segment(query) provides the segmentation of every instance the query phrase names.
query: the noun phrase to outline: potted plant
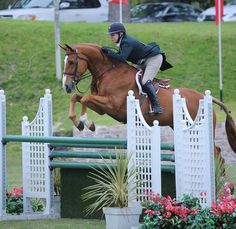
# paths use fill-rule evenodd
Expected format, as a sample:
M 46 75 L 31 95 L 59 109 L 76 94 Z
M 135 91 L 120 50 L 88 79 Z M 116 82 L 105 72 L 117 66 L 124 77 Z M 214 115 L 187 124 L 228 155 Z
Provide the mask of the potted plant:
M 129 229 L 139 225 L 139 217 L 142 211 L 141 205 L 135 201 L 132 202 L 135 204 L 128 204 L 130 201 L 135 200 L 136 195 L 131 193 L 135 193 L 134 191 L 137 184 L 136 177 L 136 171 L 135 167 L 130 165 L 131 159 L 131 155 L 127 156 L 128 155 L 119 151 L 116 154 L 115 160 L 111 158 L 106 160 L 102 158 L 102 163 L 98 168 L 93 168 L 94 172 L 90 173 L 89 177 L 95 183 L 83 189 L 87 192 L 82 195 L 82 199 L 86 201 L 89 200 L 95 200 L 92 204 L 88 205 L 85 210 L 87 214 L 91 214 L 96 211 L 102 210 L 105 215 L 106 225 L 106 229 Z

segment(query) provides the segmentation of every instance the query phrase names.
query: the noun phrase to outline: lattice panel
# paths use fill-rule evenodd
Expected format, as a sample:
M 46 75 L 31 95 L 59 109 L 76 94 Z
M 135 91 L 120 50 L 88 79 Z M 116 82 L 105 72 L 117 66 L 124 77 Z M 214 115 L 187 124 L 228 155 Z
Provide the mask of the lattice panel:
M 45 147 L 47 147 L 47 145 L 42 143 L 28 143 L 28 150 L 26 153 L 26 160 L 28 161 L 27 182 L 28 197 L 35 197 L 35 195 L 42 194 L 42 198 L 46 192 L 45 185 L 45 160 L 48 158 L 45 158 Z M 29 136 L 44 136 L 45 130 L 44 132 L 44 127 L 43 102 L 41 98 L 39 109 L 37 113 L 36 117 L 33 121 L 29 126 Z
M 147 193 L 152 191 L 152 177 L 151 164 L 152 160 L 151 149 L 151 131 L 146 128 L 143 124 L 138 115 L 137 109 L 136 111 L 136 129 L 135 133 L 136 137 L 136 145 L 135 154 L 136 160 L 137 176 L 137 180 L 143 182 L 141 182 L 139 187 L 137 187 L 137 198 L 139 201 L 143 201 L 143 200 L 147 195 Z
M 29 212 L 31 207 L 30 206 L 30 198 L 41 198 L 45 199 L 46 204 L 44 213 L 49 214 L 50 212 L 51 206 L 50 204 L 52 196 L 50 182 L 52 182 L 51 174 L 49 168 L 49 149 L 47 144 L 41 143 L 30 142 L 28 143 L 22 143 L 23 161 L 23 170 L 24 182 L 23 186 L 24 196 L 24 212 Z M 50 91 L 46 90 L 44 97 L 40 99 L 39 107 L 36 115 L 34 119 L 31 123 L 28 122 L 28 118 L 24 116 L 22 123 L 22 134 L 24 135 L 36 137 L 39 136 L 43 136 L 47 137 L 52 135 L 52 104 Z
M 198 113 L 194 121 L 191 119 L 186 106 L 185 100 L 180 98 L 179 94 L 174 94 L 174 115 L 175 141 L 176 175 L 177 199 L 181 199 L 184 194 L 191 194 L 194 196 L 199 198 L 203 207 L 211 205 L 211 202 L 214 198 L 214 161 L 213 156 L 212 115 L 212 101 L 210 96 L 208 93 L 204 98 L 204 100 L 200 100 Z
M 137 171 L 136 176 L 137 179 L 136 192 L 137 201 L 142 202 L 148 198 L 148 193 L 155 192 L 161 194 L 161 185 L 160 150 L 160 129 L 157 122 L 151 128 L 145 121 L 142 114 L 138 100 L 135 100 L 133 96 L 129 95 L 127 99 L 128 108 L 127 117 L 128 125 L 127 131 L 128 147 L 128 151 L 133 153 L 133 157 L 134 165 Z

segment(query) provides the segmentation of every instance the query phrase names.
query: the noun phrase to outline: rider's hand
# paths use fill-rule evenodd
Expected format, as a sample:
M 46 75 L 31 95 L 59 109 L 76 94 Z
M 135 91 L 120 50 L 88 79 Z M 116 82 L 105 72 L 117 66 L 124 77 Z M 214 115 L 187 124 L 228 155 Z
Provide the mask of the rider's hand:
M 110 50 L 106 47 L 102 47 L 101 50 L 106 54 L 108 54 Z

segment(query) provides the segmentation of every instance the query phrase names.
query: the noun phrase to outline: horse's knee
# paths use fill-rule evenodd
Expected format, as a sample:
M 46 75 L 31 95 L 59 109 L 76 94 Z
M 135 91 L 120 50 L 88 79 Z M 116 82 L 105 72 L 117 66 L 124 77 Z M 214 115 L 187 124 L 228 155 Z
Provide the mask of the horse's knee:
M 87 103 L 88 99 L 88 95 L 84 95 L 80 100 L 81 104 L 83 104 Z
M 79 102 L 80 101 L 82 96 L 78 94 L 74 94 L 70 97 L 70 101 L 74 103 Z
M 69 113 L 68 118 L 71 119 L 73 122 L 76 118 L 76 115 L 75 114 L 71 115 Z

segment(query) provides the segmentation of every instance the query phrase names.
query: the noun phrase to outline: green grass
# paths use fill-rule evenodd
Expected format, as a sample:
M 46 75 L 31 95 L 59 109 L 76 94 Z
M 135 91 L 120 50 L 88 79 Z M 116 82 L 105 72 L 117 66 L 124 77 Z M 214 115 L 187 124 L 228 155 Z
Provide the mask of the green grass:
M 23 221 L 6 221 L 0 222 L 0 228 L 3 229 L 30 229 L 34 228 L 35 229 L 104 229 L 105 227 L 105 221 L 101 220 L 94 220 L 74 219 L 59 219 L 55 220 L 43 220 Z
M 72 125 L 67 116 L 69 104 L 69 96 L 61 89 L 61 83 L 57 80 L 55 74 L 54 27 L 53 22 L 0 20 L 0 88 L 5 90 L 7 97 L 7 134 L 20 134 L 22 116 L 27 115 L 30 121 L 34 117 L 38 107 L 39 99 L 43 95 L 46 88 L 51 89 L 53 97 L 53 121 L 62 123 L 58 130 L 67 133 L 71 133 Z M 171 86 L 176 88 L 181 87 L 188 87 L 193 88 L 203 93 L 207 89 L 211 90 L 213 96 L 219 98 L 218 55 L 218 49 L 217 28 L 213 22 L 211 23 L 164 23 L 142 24 L 126 24 L 127 31 L 145 43 L 156 41 L 166 53 L 168 59 L 175 67 L 159 74 L 159 78 L 171 78 Z M 236 31 L 236 23 L 222 23 L 223 78 L 224 100 L 226 104 L 232 111 L 233 117 L 236 118 L 236 85 L 235 81 L 236 73 L 236 47 L 235 43 Z M 108 23 L 95 24 L 83 23 L 61 23 L 61 39 L 62 43 L 74 44 L 83 42 L 96 43 L 100 45 L 113 46 L 107 34 Z M 21 185 L 21 168 L 20 163 L 21 159 L 20 148 L 20 144 L 15 144 L 11 143 L 8 147 L 8 153 L 7 158 L 9 187 Z M 111 125 L 118 123 L 107 116 L 101 116 L 91 111 L 90 110 L 89 115 L 98 125 Z M 216 109 L 217 113 L 218 122 L 225 121 L 225 115 L 220 109 Z M 82 87 L 87 88 L 89 81 L 83 83 Z M 77 105 L 77 113 L 81 110 Z M 62 51 L 62 62 L 64 57 Z
M 54 122 L 59 122 L 63 123 L 61 128 L 67 130 L 71 130 L 71 124 L 68 120 L 67 116 L 67 112 L 69 104 L 69 96 L 61 89 L 61 82 L 57 81 L 55 76 L 54 31 L 53 22 L 25 21 L 0 21 L 0 51 L 0 69 L 1 73 L 0 82 L 0 88 L 4 89 L 7 96 L 8 103 L 7 108 L 8 112 L 7 119 L 8 133 L 14 134 L 20 132 L 20 122 L 23 116 L 27 114 L 30 120 L 33 118 L 37 110 L 39 97 L 43 95 L 45 88 L 50 88 L 53 96 Z M 144 42 L 157 41 L 166 52 L 168 59 L 175 67 L 159 74 L 159 78 L 171 78 L 171 85 L 174 87 L 190 87 L 202 92 L 210 88 L 214 97 L 219 97 L 218 62 L 218 54 L 217 27 L 212 23 L 155 23 L 151 24 L 127 24 L 127 29 L 131 35 L 135 36 Z M 236 84 L 233 82 L 236 74 L 236 60 L 235 56 L 236 50 L 235 42 L 236 32 L 234 28 L 236 23 L 223 23 L 222 28 L 224 101 L 233 111 L 234 118 L 236 115 Z M 100 45 L 113 45 L 106 33 L 108 24 L 104 23 L 99 24 L 77 23 L 62 23 L 61 30 L 61 37 L 62 43 L 72 44 L 85 42 L 96 43 Z M 94 119 L 96 124 L 113 124 L 117 123 L 107 116 L 103 117 L 90 111 L 90 115 Z M 224 117 L 219 116 L 219 121 L 223 121 Z M 80 109 L 78 105 L 78 113 Z

